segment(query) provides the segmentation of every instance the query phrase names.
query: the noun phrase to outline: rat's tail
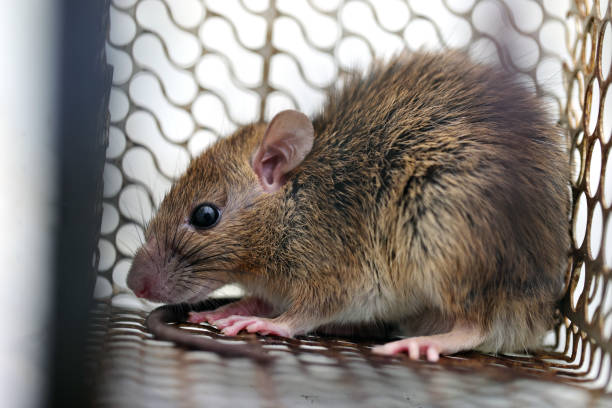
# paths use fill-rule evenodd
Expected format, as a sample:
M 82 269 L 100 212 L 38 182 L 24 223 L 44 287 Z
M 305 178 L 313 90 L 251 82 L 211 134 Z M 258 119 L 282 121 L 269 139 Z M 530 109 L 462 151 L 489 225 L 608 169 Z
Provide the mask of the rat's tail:
M 169 323 L 180 323 L 185 322 L 189 311 L 193 310 L 193 306 L 185 304 L 171 304 L 161 306 L 151 312 L 145 321 L 145 325 L 154 336 L 160 340 L 170 341 L 188 349 L 202 350 L 216 353 L 225 357 L 244 357 L 252 359 L 262 364 L 266 364 L 272 361 L 273 357 L 265 353 L 264 350 L 253 345 L 230 345 L 222 343 L 213 339 L 205 338 L 191 334 L 174 326 L 169 325 Z

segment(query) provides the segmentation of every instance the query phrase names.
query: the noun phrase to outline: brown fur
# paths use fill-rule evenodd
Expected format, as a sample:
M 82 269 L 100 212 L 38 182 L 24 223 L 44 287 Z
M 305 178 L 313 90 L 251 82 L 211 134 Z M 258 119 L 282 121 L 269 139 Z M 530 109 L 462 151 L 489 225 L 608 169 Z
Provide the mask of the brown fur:
M 551 323 L 554 303 L 560 294 L 569 239 L 567 228 L 569 167 L 560 132 L 551 124 L 538 99 L 501 70 L 473 64 L 461 53 L 403 55 L 386 64 L 376 64 L 366 75 L 354 75 L 342 88 L 331 94 L 321 114 L 314 116 L 315 141 L 311 153 L 287 176 L 288 182 L 276 193 L 264 193 L 249 163 L 266 129 L 264 124 L 249 125 L 216 144 L 192 162 L 186 173 L 174 184 L 147 231 L 148 247 L 139 251 L 134 262 L 156 267 L 165 291 L 159 300 L 177 302 L 193 299 L 217 283 L 236 282 L 275 305 L 283 320 L 296 327 L 296 335 L 329 323 L 400 322 L 408 332 L 421 334 L 447 331 L 457 319 L 472 322 L 483 329 L 486 339 L 479 349 L 493 351 L 532 348 Z M 201 232 L 182 227 L 195 207 L 202 202 L 216 203 L 223 212 L 219 225 Z

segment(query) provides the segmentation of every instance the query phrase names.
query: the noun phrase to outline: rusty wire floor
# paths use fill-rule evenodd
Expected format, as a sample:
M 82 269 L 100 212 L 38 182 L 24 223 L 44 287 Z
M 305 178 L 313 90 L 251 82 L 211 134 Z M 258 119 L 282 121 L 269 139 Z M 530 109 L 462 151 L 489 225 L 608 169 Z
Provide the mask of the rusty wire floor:
M 226 359 L 209 352 L 184 350 L 168 342 L 155 340 L 143 325 L 147 313 L 116 308 L 101 302 L 94 309 L 90 353 L 96 388 L 95 406 L 104 407 L 375 407 L 440 407 L 485 406 L 508 407 L 518 406 L 553 407 L 612 406 L 612 395 L 590 390 L 576 384 L 577 379 L 553 373 L 549 362 L 540 359 L 501 356 L 495 357 L 472 352 L 443 358 L 436 364 L 411 361 L 404 356 L 392 357 L 376 356 L 369 351 L 370 344 L 354 342 L 348 339 L 308 336 L 296 340 L 246 334 L 231 338 L 221 335 L 213 326 L 185 324 L 179 326 L 193 333 L 233 344 L 246 343 L 257 344 L 276 358 L 272 364 L 262 365 L 245 358 Z

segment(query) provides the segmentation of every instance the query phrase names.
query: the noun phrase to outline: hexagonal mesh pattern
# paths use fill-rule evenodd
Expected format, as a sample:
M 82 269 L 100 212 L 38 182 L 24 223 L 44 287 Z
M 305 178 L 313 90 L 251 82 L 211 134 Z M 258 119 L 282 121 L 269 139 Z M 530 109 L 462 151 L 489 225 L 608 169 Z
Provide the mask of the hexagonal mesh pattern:
M 229 378 L 251 368 L 250 390 L 240 397 L 291 405 L 280 396 L 262 392 L 300 384 L 299 375 L 307 379 L 330 376 L 329 384 L 309 384 L 319 391 L 335 381 L 358 396 L 345 399 L 321 392 L 327 402 L 378 401 L 358 384 L 389 374 L 389 383 L 373 382 L 394 401 L 406 402 L 415 396 L 401 394 L 399 384 L 406 381 L 428 389 L 415 400 L 442 404 L 457 392 L 469 399 L 495 397 L 530 402 L 530 389 L 556 390 L 551 382 L 525 381 L 515 375 L 534 374 L 609 392 L 612 327 L 612 220 L 609 216 L 612 199 L 612 176 L 607 176 L 612 122 L 611 64 L 612 38 L 611 5 L 606 1 L 458 0 L 401 1 L 331 0 L 113 0 L 107 54 L 115 69 L 110 107 L 111 123 L 105 173 L 104 212 L 99 249 L 99 276 L 96 293 L 101 308 L 97 311 L 95 348 L 110 351 L 101 358 L 101 403 L 116 404 L 164 390 L 169 401 L 184 401 L 186 406 L 198 400 L 192 391 L 208 389 L 209 402 L 220 401 L 237 390 L 228 388 Z M 446 359 L 440 368 L 412 364 L 400 358 L 387 362 L 373 358 L 366 345 L 347 342 L 342 347 L 355 358 L 346 360 L 336 343 L 311 337 L 282 344 L 295 360 L 275 368 L 255 368 L 247 362 L 227 362 L 205 352 L 187 352 L 153 340 L 143 326 L 143 312 L 152 306 L 132 297 L 124 284 L 132 255 L 140 242 L 144 221 L 149 219 L 172 182 L 205 147 L 247 122 L 269 119 L 275 112 L 292 106 L 310 114 L 320 107 L 325 91 L 355 67 L 366 67 L 373 58 L 385 57 L 405 48 L 463 48 L 478 60 L 499 60 L 522 74 L 567 130 L 573 166 L 572 189 L 575 206 L 571 224 L 574 243 L 568 263 L 568 291 L 562 303 L 562 323 L 549 337 L 550 351 L 539 355 L 486 357 L 474 353 Z M 565 387 L 536 401 L 544 405 L 564 395 L 585 403 L 593 394 Z M 497 41 L 501 22 L 505 22 L 517 50 L 506 54 Z M 186 330 L 217 338 L 223 337 L 210 327 L 183 325 Z M 496 389 L 491 379 L 506 378 L 516 393 Z M 279 341 L 245 336 L 242 341 L 258 342 L 273 349 Z M 447 384 L 448 395 L 435 389 L 438 384 Z M 318 361 L 303 365 L 302 354 Z M 494 366 L 518 366 L 519 372 L 503 369 Z M 493 376 L 475 375 L 475 368 Z M 320 367 L 334 367 L 335 375 Z M 456 373 L 471 372 L 460 380 Z M 284 370 L 297 378 L 279 375 Z M 302 403 L 312 402 L 305 393 Z M 427 373 L 419 380 L 415 373 Z
M 566 348 L 573 355 L 580 355 L 586 362 L 590 361 L 594 368 L 607 373 L 609 382 L 610 361 L 612 350 L 612 236 L 612 219 L 609 215 L 612 202 L 612 177 L 607 171 L 612 170 L 609 152 L 612 129 L 612 91 L 610 91 L 612 56 L 612 31 L 609 6 L 602 2 L 578 2 L 567 19 L 575 39 L 571 44 L 571 60 L 564 65 L 565 79 L 567 86 L 567 104 L 561 121 L 569 130 L 571 142 L 573 170 L 572 179 L 572 188 L 574 207 L 572 228 L 573 242 L 569 288 L 563 302 L 562 312 L 565 317 L 566 333 L 568 337 Z

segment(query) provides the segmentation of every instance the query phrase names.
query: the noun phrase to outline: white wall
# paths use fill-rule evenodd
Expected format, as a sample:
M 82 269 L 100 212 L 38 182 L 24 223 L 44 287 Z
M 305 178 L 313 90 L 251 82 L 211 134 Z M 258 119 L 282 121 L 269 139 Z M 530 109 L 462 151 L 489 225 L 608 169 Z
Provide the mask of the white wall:
M 48 285 L 51 272 L 50 237 L 53 228 L 55 179 L 53 167 L 55 116 L 52 102 L 55 80 L 56 14 L 53 0 L 0 0 L 0 109 L 0 323 L 0 407 L 31 407 L 40 405 L 45 369 L 45 347 L 49 341 L 47 316 L 49 299 Z

